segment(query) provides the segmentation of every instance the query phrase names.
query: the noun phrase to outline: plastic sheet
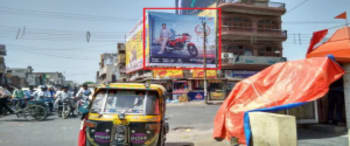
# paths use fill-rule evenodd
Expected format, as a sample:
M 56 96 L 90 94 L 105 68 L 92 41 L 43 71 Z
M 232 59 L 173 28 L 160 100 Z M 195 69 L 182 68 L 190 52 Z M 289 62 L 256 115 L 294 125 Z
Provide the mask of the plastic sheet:
M 246 144 L 246 138 L 244 131 L 244 116 L 246 112 L 261 109 L 267 109 L 276 110 L 284 108 L 293 107 L 301 104 L 319 99 L 328 92 L 330 84 L 338 79 L 344 74 L 344 70 L 335 62 L 326 57 L 316 57 L 314 58 L 275 64 L 256 74 L 236 84 L 227 98 L 217 112 L 214 123 L 214 129 L 213 138 L 225 138 L 229 140 L 232 136 L 238 138 L 240 144 Z M 248 138 L 250 136 L 248 132 Z

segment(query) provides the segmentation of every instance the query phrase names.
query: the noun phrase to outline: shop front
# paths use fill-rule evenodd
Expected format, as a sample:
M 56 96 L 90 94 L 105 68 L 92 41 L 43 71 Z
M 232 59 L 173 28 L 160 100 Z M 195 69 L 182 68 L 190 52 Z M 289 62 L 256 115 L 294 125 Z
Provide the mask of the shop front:
M 213 80 L 209 80 L 208 83 L 209 87 L 208 88 L 209 97 L 209 101 L 217 101 L 224 100 L 226 97 L 225 83 L 226 81 L 222 79 L 211 79 Z
M 188 82 L 187 80 L 174 80 L 173 83 L 173 87 L 172 96 L 174 101 L 184 102 L 188 102 L 189 100 L 188 95 L 189 91 L 189 87 Z

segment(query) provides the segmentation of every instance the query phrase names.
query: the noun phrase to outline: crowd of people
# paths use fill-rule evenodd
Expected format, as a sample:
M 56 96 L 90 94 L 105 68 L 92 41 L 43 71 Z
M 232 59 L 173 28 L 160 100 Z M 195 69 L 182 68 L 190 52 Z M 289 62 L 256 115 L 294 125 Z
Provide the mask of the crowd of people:
M 70 98 L 76 100 L 82 100 L 87 101 L 91 100 L 90 95 L 94 92 L 88 88 L 87 84 L 83 84 L 80 89 L 75 88 L 71 88 L 64 86 L 51 86 L 41 85 L 35 89 L 32 85 L 28 89 L 17 87 L 11 93 L 11 89 L 7 86 L 8 87 L 0 87 L 0 115 L 5 114 L 12 113 L 10 114 L 17 112 L 10 106 L 11 100 L 19 103 L 20 107 L 24 108 L 26 104 L 26 101 L 38 101 L 45 102 L 49 103 L 49 110 L 52 112 L 58 108 L 58 105 L 62 103 L 66 98 Z

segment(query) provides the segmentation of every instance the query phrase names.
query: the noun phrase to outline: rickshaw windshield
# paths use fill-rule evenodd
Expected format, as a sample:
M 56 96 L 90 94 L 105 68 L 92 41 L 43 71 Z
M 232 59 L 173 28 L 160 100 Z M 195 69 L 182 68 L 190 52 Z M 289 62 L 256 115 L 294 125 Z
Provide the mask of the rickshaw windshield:
M 157 92 L 151 91 L 146 91 L 124 90 L 102 90 L 97 93 L 94 101 L 91 108 L 91 112 L 98 113 L 115 113 L 140 114 L 151 115 L 155 114 L 159 114 L 159 100 Z

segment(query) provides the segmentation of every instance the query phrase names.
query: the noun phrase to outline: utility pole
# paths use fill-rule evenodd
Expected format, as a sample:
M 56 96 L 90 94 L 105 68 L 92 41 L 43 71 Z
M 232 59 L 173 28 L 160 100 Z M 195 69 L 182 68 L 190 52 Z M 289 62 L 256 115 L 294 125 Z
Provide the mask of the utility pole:
M 208 85 L 207 80 L 207 70 L 206 72 L 207 65 L 207 61 L 206 46 L 207 37 L 206 30 L 206 22 L 203 18 L 202 20 L 203 30 L 203 42 L 204 58 L 204 70 L 203 68 L 204 72 L 204 99 L 206 104 L 208 104 L 209 98 L 208 100 L 208 96 L 207 85 Z

